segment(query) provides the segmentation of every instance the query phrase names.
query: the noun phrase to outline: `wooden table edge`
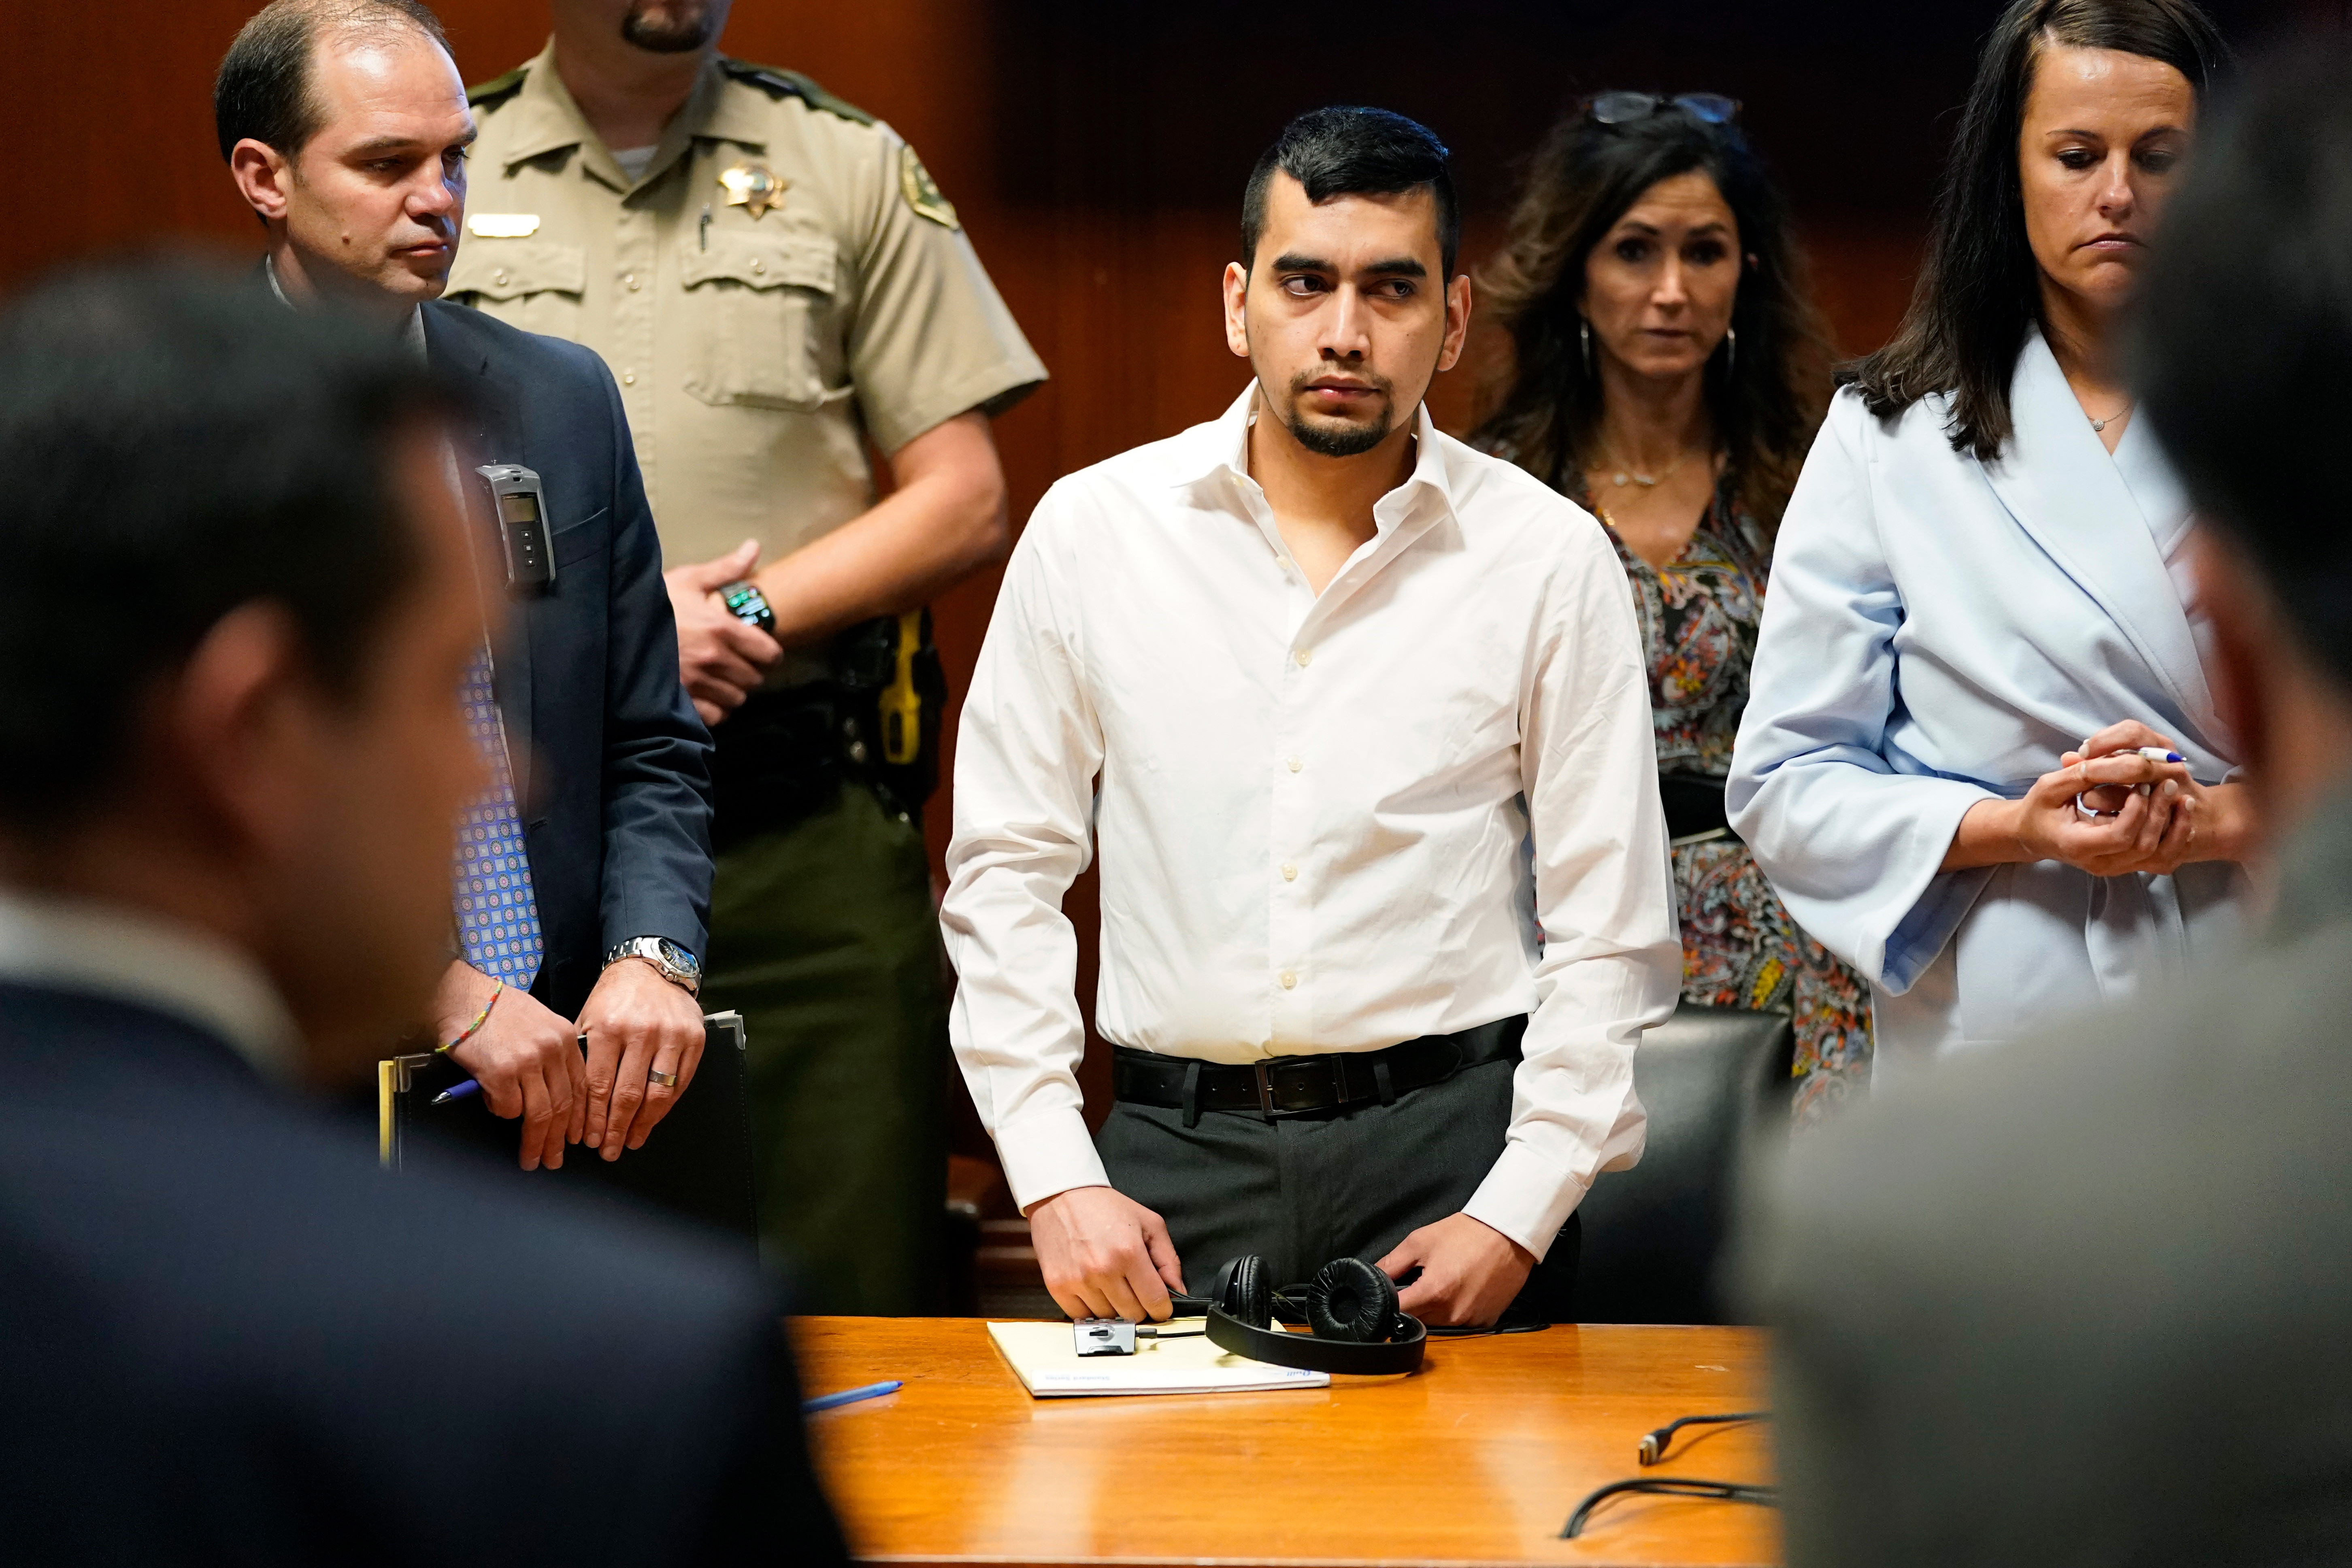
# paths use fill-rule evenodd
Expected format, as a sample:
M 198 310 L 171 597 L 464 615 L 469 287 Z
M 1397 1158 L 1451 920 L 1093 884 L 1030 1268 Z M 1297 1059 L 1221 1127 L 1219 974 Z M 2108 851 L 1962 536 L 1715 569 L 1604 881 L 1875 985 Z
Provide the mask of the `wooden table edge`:
M 1108 1568 L 1394 1568 L 1407 1561 L 1416 1568 L 1528 1568 L 1528 1558 L 1355 1558 L 1173 1555 L 1088 1557 L 1086 1563 Z M 869 1554 L 852 1552 L 852 1562 L 899 1568 L 1068 1568 L 1069 1560 L 1023 1555 Z M 1612 1558 L 1584 1556 L 1559 1558 L 1560 1568 L 1647 1568 L 1647 1564 L 1621 1563 Z M 1747 1562 L 1716 1564 L 1710 1568 L 1782 1568 L 1779 1559 L 1767 1557 Z

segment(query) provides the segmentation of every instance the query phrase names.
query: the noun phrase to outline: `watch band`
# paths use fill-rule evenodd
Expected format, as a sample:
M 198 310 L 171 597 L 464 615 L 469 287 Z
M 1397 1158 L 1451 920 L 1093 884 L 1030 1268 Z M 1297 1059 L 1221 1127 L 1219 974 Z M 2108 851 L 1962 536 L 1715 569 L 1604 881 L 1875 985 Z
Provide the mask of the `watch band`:
M 739 580 L 718 590 L 727 610 L 738 619 L 772 637 L 776 631 L 776 620 L 772 607 L 760 588 L 750 580 Z
M 701 972 L 699 962 L 693 953 L 667 939 L 643 935 L 616 944 L 605 953 L 604 967 L 627 959 L 638 959 L 653 966 L 666 980 L 698 998 Z

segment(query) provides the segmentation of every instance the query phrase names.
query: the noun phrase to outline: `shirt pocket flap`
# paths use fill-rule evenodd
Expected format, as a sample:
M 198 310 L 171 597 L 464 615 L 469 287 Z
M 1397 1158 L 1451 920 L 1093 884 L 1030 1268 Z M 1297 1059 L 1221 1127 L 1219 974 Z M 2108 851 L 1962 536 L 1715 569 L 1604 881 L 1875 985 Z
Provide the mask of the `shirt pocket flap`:
M 730 279 L 758 290 L 790 285 L 830 295 L 835 291 L 838 247 L 832 239 L 821 236 L 784 235 L 763 236 L 715 232 L 709 235 L 709 248 L 690 244 L 682 248 L 682 282 L 689 288 L 716 279 Z
M 449 293 L 476 292 L 488 299 L 504 300 L 550 291 L 581 294 L 585 289 L 585 247 L 537 239 L 470 239 L 460 247 L 446 287 Z

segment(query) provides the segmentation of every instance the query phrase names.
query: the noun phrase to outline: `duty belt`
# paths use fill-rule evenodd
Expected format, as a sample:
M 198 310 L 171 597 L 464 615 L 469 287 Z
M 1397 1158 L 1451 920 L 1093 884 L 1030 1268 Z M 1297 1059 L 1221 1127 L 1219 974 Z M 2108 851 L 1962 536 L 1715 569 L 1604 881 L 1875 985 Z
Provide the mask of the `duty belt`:
M 1494 1061 L 1518 1059 L 1527 1017 L 1516 1016 L 1454 1034 L 1424 1037 L 1378 1050 L 1278 1057 L 1246 1065 L 1223 1065 L 1114 1047 L 1113 1088 L 1117 1100 L 1183 1111 L 1186 1127 L 1195 1125 L 1203 1110 L 1274 1119 L 1306 1115 L 1372 1100 L 1391 1105 L 1399 1095 L 1444 1080 L 1459 1070 Z
M 939 727 L 947 692 L 937 650 L 930 641 L 929 611 L 859 623 L 835 637 L 825 651 L 829 679 L 754 694 L 713 728 L 714 848 L 726 848 L 754 836 L 795 826 L 835 798 L 842 784 L 864 784 L 891 813 L 919 813 L 937 783 Z

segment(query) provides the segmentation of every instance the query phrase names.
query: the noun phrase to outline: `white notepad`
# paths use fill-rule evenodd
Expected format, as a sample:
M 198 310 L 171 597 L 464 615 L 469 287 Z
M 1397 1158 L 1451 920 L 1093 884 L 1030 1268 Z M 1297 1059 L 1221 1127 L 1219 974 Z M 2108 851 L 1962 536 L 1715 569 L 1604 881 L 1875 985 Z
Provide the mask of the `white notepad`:
M 1034 1397 L 1120 1395 L 1328 1388 L 1330 1380 L 1327 1373 L 1271 1365 L 1222 1351 L 1203 1335 L 1140 1341 L 1133 1356 L 1078 1356 L 1076 1352 L 1072 1326 L 1066 1322 L 990 1322 L 987 1330 L 1001 1353 Z M 1202 1320 L 1179 1320 L 1187 1329 Z

